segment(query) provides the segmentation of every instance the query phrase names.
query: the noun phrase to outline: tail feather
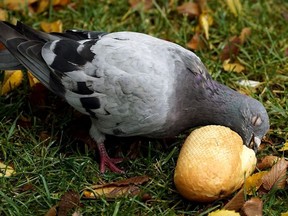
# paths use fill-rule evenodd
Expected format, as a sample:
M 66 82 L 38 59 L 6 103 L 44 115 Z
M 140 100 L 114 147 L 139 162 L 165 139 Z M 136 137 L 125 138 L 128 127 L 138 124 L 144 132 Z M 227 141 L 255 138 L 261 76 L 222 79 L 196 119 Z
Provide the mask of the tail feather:
M 2 50 L 0 50 L 0 70 L 21 70 L 26 68 L 6 49 Z
M 0 42 L 2 42 L 8 51 L 1 53 L 4 57 L 9 59 L 7 60 L 0 58 L 0 69 L 6 69 L 20 66 L 19 63 L 31 71 L 34 76 L 38 79 L 49 89 L 56 94 L 63 96 L 64 90 L 62 85 L 59 79 L 57 80 L 43 59 L 41 55 L 41 50 L 47 40 L 48 42 L 50 38 L 49 34 L 44 33 L 36 31 L 22 24 L 18 23 L 16 27 L 6 22 L 0 22 Z M 10 65 L 6 62 L 13 61 Z M 54 76 L 54 79 L 51 79 L 51 76 Z M 57 36 L 50 36 L 55 38 Z M 56 38 L 59 39 L 59 37 Z

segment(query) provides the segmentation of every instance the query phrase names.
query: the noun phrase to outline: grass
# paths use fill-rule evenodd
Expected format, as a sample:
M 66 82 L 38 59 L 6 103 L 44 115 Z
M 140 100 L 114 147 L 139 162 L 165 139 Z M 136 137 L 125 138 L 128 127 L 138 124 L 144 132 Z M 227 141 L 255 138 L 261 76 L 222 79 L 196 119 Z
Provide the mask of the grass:
M 135 159 L 125 161 L 121 165 L 127 172 L 123 175 L 108 172 L 102 175 L 98 174 L 97 153 L 72 137 L 70 131 L 78 114 L 60 99 L 49 94 L 44 110 L 35 110 L 29 100 L 30 88 L 25 80 L 22 85 L 7 96 L 0 97 L 0 160 L 13 166 L 18 173 L 10 178 L 0 178 L 0 215 L 44 215 L 50 207 L 56 204 L 64 193 L 69 190 L 81 191 L 84 187 L 103 181 L 108 182 L 144 174 L 149 175 L 151 179 L 148 184 L 141 186 L 142 191 L 153 198 L 145 203 L 140 197 L 124 197 L 111 201 L 103 199 L 95 200 L 82 200 L 81 212 L 85 215 L 204 215 L 213 210 L 222 207 L 225 201 L 219 201 L 209 204 L 203 204 L 188 202 L 177 193 L 173 184 L 173 170 L 176 164 L 178 154 L 185 135 L 177 137 L 166 149 L 159 140 L 141 140 L 141 155 Z M 222 1 L 209 1 L 214 23 L 209 30 L 211 48 L 196 52 L 210 71 L 213 78 L 233 88 L 247 91 L 236 84 L 236 80 L 245 79 L 257 80 L 264 83 L 256 90 L 248 91 L 252 96 L 261 101 L 266 107 L 270 117 L 271 127 L 266 139 L 272 142 L 274 146 L 267 146 L 259 155 L 275 154 L 282 156 L 277 150 L 288 138 L 288 69 L 287 58 L 284 54 L 288 46 L 288 20 L 284 18 L 283 13 L 288 14 L 288 3 L 283 0 L 263 0 L 259 1 L 242 1 L 244 14 L 235 18 Z M 193 29 L 197 24 L 197 20 L 190 19 L 174 11 L 183 1 L 169 1 L 153 1 L 154 7 L 148 11 L 131 9 L 127 1 L 121 0 L 100 1 L 84 0 L 78 2 L 75 9 L 71 7 L 65 7 L 60 10 L 50 10 L 37 15 L 11 11 L 10 14 L 35 28 L 39 28 L 40 22 L 61 19 L 65 29 L 73 28 L 105 31 L 109 32 L 126 30 L 142 32 L 175 42 L 185 47 L 187 43 L 194 34 Z M 230 37 L 239 34 L 244 27 L 250 27 L 253 31 L 248 40 L 240 49 L 239 58 L 248 70 L 244 73 L 229 73 L 222 70 L 219 54 Z M 288 211 L 288 195 L 286 190 L 276 190 L 263 196 L 264 204 L 264 215 L 278 215 L 282 212 Z M 116 146 L 127 154 L 131 140 L 111 138 L 111 142 L 121 143 Z M 111 154 L 119 152 L 111 145 L 107 146 Z M 29 126 L 25 125 L 25 120 L 29 118 Z

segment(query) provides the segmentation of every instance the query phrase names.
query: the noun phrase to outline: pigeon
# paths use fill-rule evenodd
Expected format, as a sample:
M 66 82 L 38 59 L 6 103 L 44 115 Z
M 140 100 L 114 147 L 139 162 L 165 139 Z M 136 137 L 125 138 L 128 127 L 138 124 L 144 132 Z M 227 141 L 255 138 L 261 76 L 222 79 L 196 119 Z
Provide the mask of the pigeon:
M 54 93 L 63 98 L 73 107 L 80 112 L 90 116 L 92 124 L 89 132 L 91 137 L 97 144 L 100 156 L 100 170 L 103 174 L 107 168 L 114 172 L 123 172 L 116 164 L 119 160 L 108 155 L 104 145 L 105 135 L 112 135 L 121 137 L 140 136 L 154 138 L 165 138 L 175 136 L 186 130 L 199 126 L 215 124 L 228 127 L 235 131 L 242 137 L 244 144 L 257 150 L 262 139 L 269 129 L 269 118 L 266 110 L 260 102 L 253 98 L 242 94 L 212 79 L 206 68 L 198 56 L 192 52 L 176 44 L 142 33 L 124 31 L 111 33 L 81 30 L 68 30 L 62 33 L 45 33 L 34 29 L 18 21 L 16 25 L 1 20 L 0 25 L 0 42 L 8 49 L 0 52 L 0 70 L 20 68 L 27 68 L 45 86 Z

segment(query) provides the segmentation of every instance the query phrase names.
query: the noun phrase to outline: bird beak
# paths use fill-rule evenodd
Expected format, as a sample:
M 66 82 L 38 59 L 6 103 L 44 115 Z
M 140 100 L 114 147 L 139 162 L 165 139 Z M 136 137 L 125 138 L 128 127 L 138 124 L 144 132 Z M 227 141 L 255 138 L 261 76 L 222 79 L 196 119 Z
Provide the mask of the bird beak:
M 261 139 L 253 134 L 253 135 L 250 142 L 249 147 L 253 149 L 255 152 L 256 154 L 261 143 Z

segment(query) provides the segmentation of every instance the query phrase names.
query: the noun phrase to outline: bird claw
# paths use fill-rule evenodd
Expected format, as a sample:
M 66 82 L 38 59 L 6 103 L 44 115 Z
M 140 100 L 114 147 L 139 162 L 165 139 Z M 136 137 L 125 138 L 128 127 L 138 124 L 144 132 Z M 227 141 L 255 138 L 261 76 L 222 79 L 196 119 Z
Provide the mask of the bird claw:
M 100 172 L 103 173 L 105 172 L 106 168 L 106 167 L 112 171 L 112 172 L 119 173 L 124 173 L 124 171 L 118 168 L 115 164 L 119 163 L 123 161 L 123 158 L 111 158 L 109 157 L 105 148 L 104 143 L 99 143 L 101 144 L 97 144 L 98 150 L 99 150 L 100 158 Z
M 100 172 L 103 173 L 105 172 L 106 168 L 106 167 L 112 171 L 112 172 L 119 173 L 124 173 L 124 171 L 123 170 L 118 168 L 115 164 L 122 162 L 124 160 L 121 158 L 110 158 L 107 154 L 106 156 L 102 155 L 100 161 Z

